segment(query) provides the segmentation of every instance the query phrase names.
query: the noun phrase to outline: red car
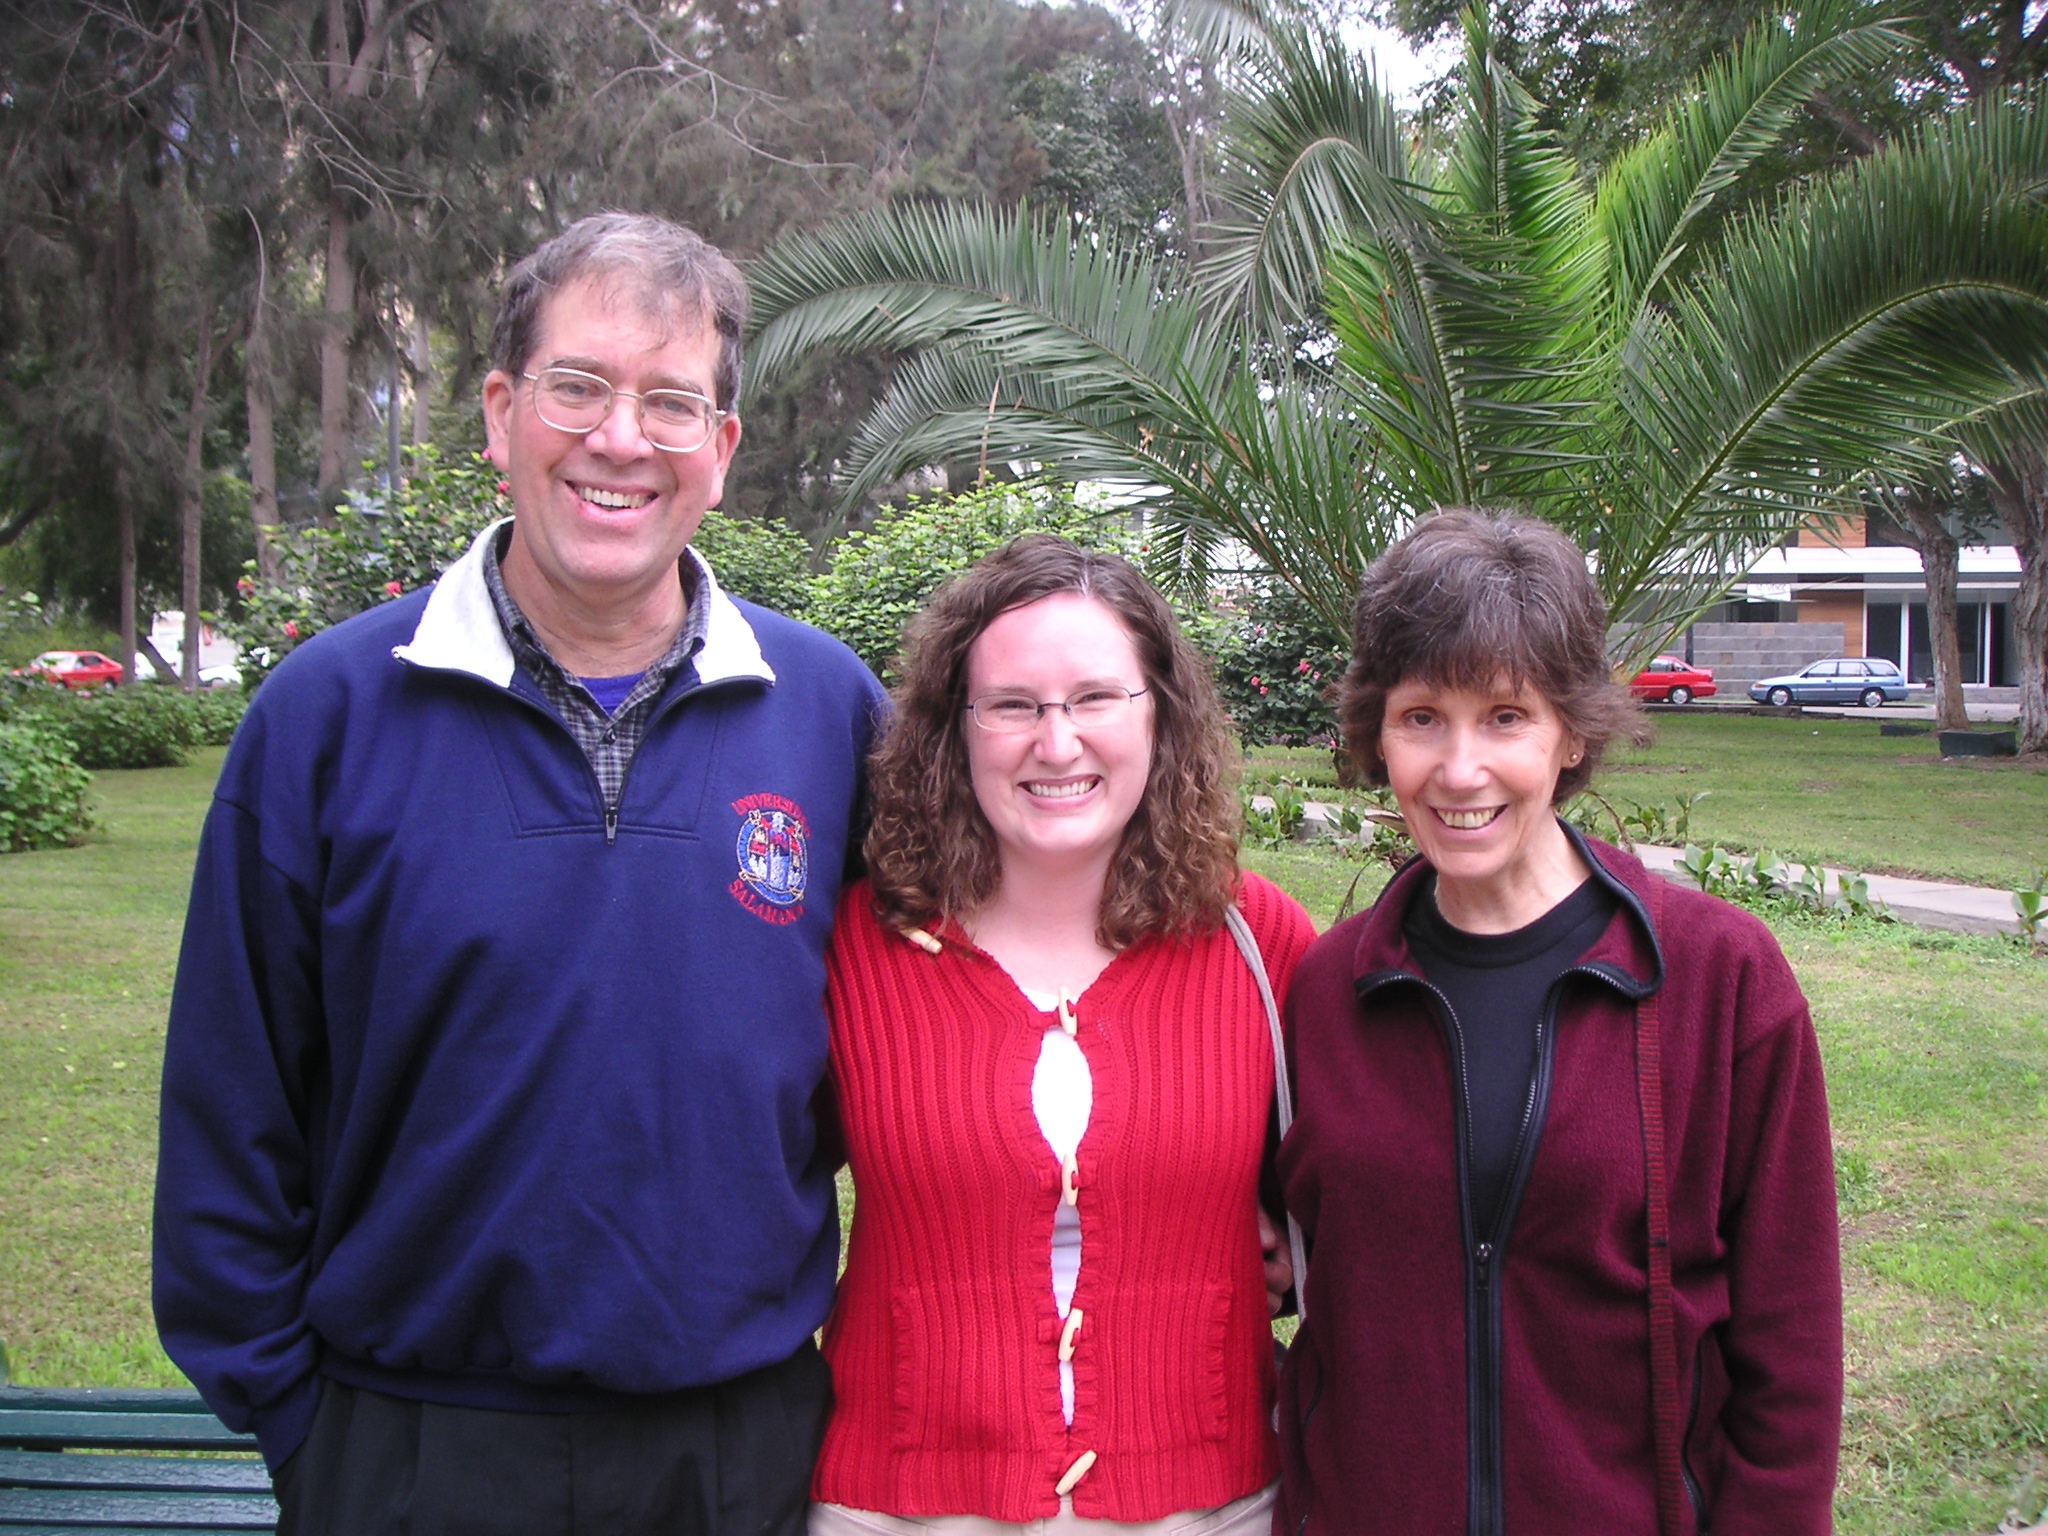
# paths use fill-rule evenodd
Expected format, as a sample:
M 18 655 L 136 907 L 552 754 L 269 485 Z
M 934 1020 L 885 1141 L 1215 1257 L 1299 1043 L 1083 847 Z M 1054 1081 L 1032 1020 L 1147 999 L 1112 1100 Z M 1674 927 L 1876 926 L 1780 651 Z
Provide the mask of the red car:
M 34 675 L 75 690 L 90 689 L 114 684 L 120 681 L 123 672 L 120 664 L 97 651 L 58 651 L 43 652 L 25 667 L 15 669 L 14 676 Z
M 1716 692 L 1712 670 L 1692 666 L 1678 658 L 1666 655 L 1656 657 L 1631 681 L 1631 694 L 1639 700 L 1684 705 L 1696 698 L 1712 697 Z

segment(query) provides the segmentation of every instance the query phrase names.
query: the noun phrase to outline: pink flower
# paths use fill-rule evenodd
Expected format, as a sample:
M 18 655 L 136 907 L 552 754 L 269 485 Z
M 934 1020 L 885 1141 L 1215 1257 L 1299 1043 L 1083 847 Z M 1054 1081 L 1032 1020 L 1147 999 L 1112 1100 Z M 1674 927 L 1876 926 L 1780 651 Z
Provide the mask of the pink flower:
M 1308 673 L 1310 670 L 1310 662 L 1305 658 L 1299 662 L 1297 669 L 1297 673 Z
M 497 492 L 501 495 L 510 493 L 510 486 L 508 480 L 500 479 L 497 483 Z
M 394 580 L 385 584 L 385 590 L 388 595 L 395 597 L 402 594 L 403 589 L 400 581 Z
M 1268 693 L 1268 689 L 1264 686 L 1260 686 L 1257 690 L 1262 697 Z
M 1260 686 L 1260 679 L 1256 675 L 1252 675 L 1249 680 L 1252 685 L 1256 686 Z
M 299 629 L 295 622 L 287 620 L 283 627 L 285 634 L 290 638 L 296 640 L 299 636 Z
M 252 579 L 245 576 L 237 580 L 237 589 L 240 594 L 245 597 L 252 595 L 255 589 L 255 585 Z

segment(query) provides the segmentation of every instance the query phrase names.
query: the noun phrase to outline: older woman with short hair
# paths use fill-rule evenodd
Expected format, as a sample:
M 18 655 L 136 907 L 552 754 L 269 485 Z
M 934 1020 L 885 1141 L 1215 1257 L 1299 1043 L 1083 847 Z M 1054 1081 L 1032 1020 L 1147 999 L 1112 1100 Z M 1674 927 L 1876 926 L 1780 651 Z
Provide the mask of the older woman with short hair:
M 846 1269 L 824 1344 L 837 1396 L 814 1482 L 813 1536 L 916 1532 L 1128 1532 L 1266 1536 L 1274 1493 L 1273 1362 L 1258 1186 L 1274 1079 L 1272 1035 L 1251 960 L 1225 927 L 1230 908 L 1240 910 L 1277 993 L 1313 934 L 1299 906 L 1237 865 L 1234 748 L 1209 676 L 1156 592 L 1125 560 L 1034 535 L 991 555 L 938 595 L 912 628 L 893 720 L 873 762 L 869 875 L 842 898 L 830 956 L 831 1071 L 858 1196 Z
M 1554 808 L 1588 783 L 1606 745 L 1640 727 L 1605 658 L 1605 615 L 1579 549 L 1544 523 L 1451 510 L 1425 520 L 1366 573 L 1340 709 L 1349 754 L 1367 779 L 1391 786 L 1419 852 L 1372 907 L 1320 938 L 1299 967 L 1288 1010 L 1299 1114 L 1279 1158 L 1287 1200 L 1312 1241 L 1303 1324 L 1281 1385 L 1282 1533 L 1399 1536 L 1437 1530 L 1474 1536 L 1803 1535 L 1829 1531 L 1841 1401 L 1841 1299 L 1829 1128 L 1817 1045 L 1804 1000 L 1771 934 L 1750 915 L 1700 893 L 1667 886 L 1626 853 L 1578 834 Z

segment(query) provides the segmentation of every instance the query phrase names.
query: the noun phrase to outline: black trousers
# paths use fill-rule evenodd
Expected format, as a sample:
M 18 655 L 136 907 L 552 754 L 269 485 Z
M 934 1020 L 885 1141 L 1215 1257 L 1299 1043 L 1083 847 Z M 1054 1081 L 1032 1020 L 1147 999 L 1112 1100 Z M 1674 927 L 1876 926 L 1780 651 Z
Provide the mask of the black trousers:
M 787 1536 L 803 1536 L 810 1479 L 831 1401 L 830 1371 L 808 1341 L 788 1360 L 722 1384 L 655 1397 L 630 1410 L 550 1415 L 471 1409 L 401 1399 L 326 1380 L 309 1437 L 276 1477 L 281 1536 Z

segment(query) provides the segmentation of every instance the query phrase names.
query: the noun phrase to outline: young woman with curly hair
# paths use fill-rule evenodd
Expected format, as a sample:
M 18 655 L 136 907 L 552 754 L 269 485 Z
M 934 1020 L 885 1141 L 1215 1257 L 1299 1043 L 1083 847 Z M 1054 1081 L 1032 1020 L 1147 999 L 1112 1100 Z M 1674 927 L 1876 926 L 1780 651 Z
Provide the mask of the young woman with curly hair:
M 1265 1536 L 1276 1474 L 1268 1284 L 1284 1289 L 1284 1266 L 1257 1197 L 1274 1075 L 1266 1015 L 1254 976 L 1223 921 L 1233 902 L 1245 915 L 1277 992 L 1313 935 L 1303 911 L 1267 882 L 1237 870 L 1233 746 L 1209 676 L 1155 591 L 1126 561 L 1034 535 L 991 555 L 940 593 L 911 628 L 893 720 L 872 762 L 869 877 L 845 893 L 829 973 L 832 1076 L 858 1196 L 845 1273 L 824 1344 L 837 1399 L 813 1485 L 812 1534 L 1133 1530 Z

